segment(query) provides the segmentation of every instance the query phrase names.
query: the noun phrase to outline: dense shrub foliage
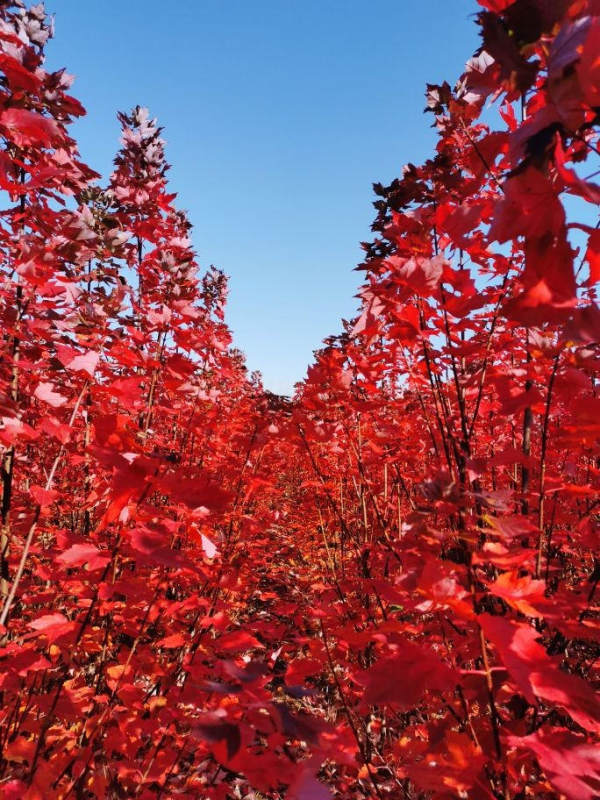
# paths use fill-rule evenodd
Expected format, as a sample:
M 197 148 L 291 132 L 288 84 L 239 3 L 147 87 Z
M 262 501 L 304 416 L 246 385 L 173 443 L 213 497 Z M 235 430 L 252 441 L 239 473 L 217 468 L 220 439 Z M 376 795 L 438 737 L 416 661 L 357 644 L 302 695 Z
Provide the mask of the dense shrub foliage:
M 408 165 L 390 186 L 376 185 L 374 240 L 365 244 L 360 313 L 321 349 L 292 400 L 271 395 L 246 370 L 225 323 L 226 279 L 216 268 L 200 275 L 189 239 L 190 224 L 169 189 L 161 130 L 143 107 L 119 115 L 123 138 L 108 185 L 81 160 L 68 126 L 85 111 L 69 93 L 68 73 L 45 71 L 43 52 L 51 31 L 43 6 L 0 0 L 0 309 L 3 331 L 1 364 L 0 797 L 9 800 L 59 798 L 248 798 L 278 800 L 471 798 L 475 800 L 600 797 L 600 620 L 598 607 L 600 504 L 600 310 L 596 303 L 600 267 L 598 126 L 600 111 L 600 5 L 597 0 L 479 0 L 480 47 L 456 85 L 428 86 L 427 104 L 438 133 L 437 149 L 423 166 Z

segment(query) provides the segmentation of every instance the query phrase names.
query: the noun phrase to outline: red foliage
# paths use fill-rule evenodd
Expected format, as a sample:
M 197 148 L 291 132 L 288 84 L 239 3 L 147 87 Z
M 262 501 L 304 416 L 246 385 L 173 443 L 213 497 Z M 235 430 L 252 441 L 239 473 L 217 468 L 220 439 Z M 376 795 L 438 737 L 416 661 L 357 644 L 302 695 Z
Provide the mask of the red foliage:
M 45 72 L 42 51 L 51 31 L 42 6 L 0 3 L 0 185 L 6 198 L 0 228 L 0 310 L 4 333 L 0 380 L 2 470 L 0 594 L 0 798 L 328 798 L 591 798 L 600 796 L 598 547 L 600 488 L 598 230 L 584 209 L 600 199 L 597 185 L 600 9 L 596 0 L 481 0 L 481 46 L 456 86 L 428 86 L 427 101 L 439 134 L 435 155 L 421 167 L 409 165 L 389 187 L 377 186 L 375 240 L 364 245 L 362 307 L 341 335 L 327 340 L 292 401 L 269 394 L 245 368 L 224 321 L 226 278 L 213 267 L 199 279 L 187 220 L 168 191 L 162 132 L 142 107 L 120 116 L 124 136 L 107 189 L 80 159 L 67 125 L 84 110 L 68 93 L 67 74 Z

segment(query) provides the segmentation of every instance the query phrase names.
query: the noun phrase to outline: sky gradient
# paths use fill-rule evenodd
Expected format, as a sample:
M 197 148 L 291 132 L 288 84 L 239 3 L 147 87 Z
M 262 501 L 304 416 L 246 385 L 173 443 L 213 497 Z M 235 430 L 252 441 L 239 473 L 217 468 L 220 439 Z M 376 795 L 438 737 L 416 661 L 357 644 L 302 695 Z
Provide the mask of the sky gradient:
M 378 0 L 183 0 L 169 4 L 155 0 L 50 0 L 46 6 L 56 19 L 56 37 L 48 46 L 47 68 L 64 67 L 77 78 L 72 91 L 89 113 L 72 128 L 86 163 L 107 177 L 120 139 L 116 111 L 145 104 L 164 127 L 171 190 L 178 192 L 178 206 L 187 210 L 194 227 L 194 242 L 201 266 L 217 265 L 231 277 L 227 318 L 237 346 L 246 353 L 249 369 L 261 369 L 267 389 L 287 394 L 301 378 L 323 338 L 340 330 L 340 318 L 354 316 L 360 274 L 352 271 L 361 258 L 360 241 L 370 238 L 374 181 L 390 182 L 408 161 L 418 163 L 430 156 L 435 139 L 430 116 L 423 114 L 425 82 L 454 81 L 478 44 L 475 0 L 433 0 L 382 2 Z

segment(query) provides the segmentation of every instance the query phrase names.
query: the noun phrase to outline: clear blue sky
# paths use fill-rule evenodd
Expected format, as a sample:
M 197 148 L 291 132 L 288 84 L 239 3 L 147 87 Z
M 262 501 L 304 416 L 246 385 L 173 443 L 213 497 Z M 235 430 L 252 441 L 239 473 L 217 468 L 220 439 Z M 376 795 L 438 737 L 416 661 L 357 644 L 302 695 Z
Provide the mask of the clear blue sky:
M 267 389 L 288 393 L 304 373 L 323 338 L 340 330 L 340 317 L 353 317 L 360 274 L 351 270 L 361 259 L 360 241 L 370 238 L 372 181 L 389 182 L 409 160 L 418 163 L 430 155 L 434 141 L 430 115 L 423 115 L 425 81 L 453 83 L 479 42 L 472 15 L 479 8 L 474 0 L 183 0 L 47 0 L 48 11 L 56 15 L 56 37 L 48 47 L 48 68 L 65 67 L 77 77 L 72 93 L 85 104 L 89 115 L 73 128 L 85 161 L 105 176 L 109 174 L 120 134 L 115 112 L 144 104 L 165 128 L 172 191 L 179 192 L 178 206 L 187 209 L 194 225 L 194 242 L 202 265 L 216 264 L 230 276 L 229 320 L 237 346 L 246 353 L 249 369 L 261 369 Z

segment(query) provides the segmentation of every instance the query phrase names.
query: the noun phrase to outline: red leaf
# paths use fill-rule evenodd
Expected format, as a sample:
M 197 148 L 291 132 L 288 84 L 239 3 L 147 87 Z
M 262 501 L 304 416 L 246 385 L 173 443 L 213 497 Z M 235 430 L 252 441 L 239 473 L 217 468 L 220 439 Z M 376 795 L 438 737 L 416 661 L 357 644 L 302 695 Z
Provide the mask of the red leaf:
M 43 632 L 50 627 L 54 627 L 57 625 L 63 625 L 69 622 L 63 614 L 57 612 L 42 616 L 29 623 L 29 627 L 35 630 Z
M 25 67 L 16 59 L 5 52 L 0 55 L 0 67 L 7 77 L 8 83 L 12 91 L 17 91 L 23 89 L 29 92 L 36 92 L 40 86 L 40 80 L 34 73 Z
M 562 730 L 547 731 L 542 728 L 535 733 L 526 737 L 508 736 L 509 746 L 531 751 L 535 756 L 540 766 L 556 789 L 569 800 L 595 800 L 598 796 L 598 789 L 600 785 L 600 749 L 596 743 L 586 742 L 585 738 Z
M 156 481 L 157 488 L 170 495 L 174 502 L 185 504 L 191 509 L 204 507 L 212 511 L 217 511 L 224 508 L 230 498 L 230 494 L 211 482 L 206 477 L 190 478 L 185 478 L 178 474 L 174 474 Z
M 517 571 L 503 573 L 488 587 L 491 593 L 504 599 L 516 610 L 526 615 L 534 617 L 542 617 L 544 612 L 532 605 L 538 603 L 542 606 L 546 599 L 544 594 L 546 587 L 545 580 L 534 580 L 529 576 L 520 577 Z
M 565 224 L 565 213 L 554 187 L 548 177 L 533 167 L 529 168 L 508 179 L 504 185 L 504 195 L 496 206 L 497 210 L 489 234 L 489 239 L 501 242 L 507 241 L 521 235 L 532 237 L 542 237 L 549 233 L 556 234 Z
M 82 353 L 72 348 L 62 345 L 57 345 L 56 349 L 58 358 L 67 369 L 74 371 L 83 371 L 93 377 L 99 358 L 99 353 L 90 350 Z
M 54 387 L 52 383 L 44 382 L 39 384 L 34 392 L 34 396 L 40 400 L 54 407 L 59 407 L 63 405 L 67 402 L 67 398 L 57 392 L 53 391 Z
M 216 640 L 215 645 L 219 651 L 228 652 L 239 652 L 256 648 L 262 648 L 263 646 L 254 636 L 242 630 L 238 630 L 221 636 Z
M 228 721 L 224 712 L 203 712 L 196 717 L 197 721 L 193 731 L 196 736 L 211 743 L 225 742 L 226 746 L 226 759 L 228 760 L 234 757 L 239 750 L 241 743 L 241 739 L 239 727 L 233 723 Z
M 72 429 L 67 425 L 60 423 L 53 415 L 45 415 L 38 427 L 39 430 L 56 439 L 62 444 L 66 444 L 70 439 Z
M 207 558 L 211 559 L 215 557 L 218 552 L 217 548 L 211 540 L 203 534 L 201 534 L 201 539 L 202 547 Z
M 426 691 L 442 692 L 452 690 L 460 681 L 459 675 L 428 650 L 406 639 L 393 655 L 380 659 L 369 669 L 361 673 L 358 680 L 365 687 L 364 702 L 368 705 L 378 705 L 393 704 L 406 711 L 418 704 Z
M 525 517 L 517 515 L 511 515 L 507 516 L 486 516 L 486 521 L 494 532 L 501 535 L 504 540 L 510 540 L 523 537 L 533 536 L 537 539 L 539 535 L 539 529 Z
M 449 730 L 436 748 L 430 747 L 422 760 L 414 764 L 407 765 L 407 772 L 412 780 L 424 790 L 436 793 L 438 797 L 448 796 L 448 789 L 454 789 L 453 796 L 468 797 L 487 759 L 479 747 L 475 745 L 467 734 Z
M 20 439 L 32 441 L 38 438 L 39 434 L 36 430 L 26 423 L 14 417 L 5 416 L 1 418 L 2 427 L 0 430 L 0 442 L 8 446 L 12 445 Z
M 181 647 L 186 643 L 184 638 L 181 634 L 177 633 L 178 634 L 173 634 L 157 641 L 155 646 L 167 649 L 177 649 Z
M 582 48 L 580 59 L 577 69 L 579 80 L 587 102 L 592 107 L 600 106 L 600 18 L 596 16 L 592 18 L 588 33 Z
M 191 570 L 199 574 L 203 574 L 201 569 L 186 558 L 179 552 L 171 548 L 168 538 L 160 533 L 141 526 L 130 532 L 130 541 L 137 560 L 144 562 L 158 564 L 168 567 L 177 567 Z
M 500 13 L 515 2 L 515 0 L 478 0 L 479 4 L 485 8 L 493 12 Z
M 7 761 L 19 763 L 27 762 L 31 765 L 36 749 L 36 743 L 34 739 L 27 740 L 22 736 L 17 736 L 17 738 L 7 744 L 4 750 L 4 757 Z
M 65 567 L 70 568 L 87 563 L 90 570 L 103 568 L 110 561 L 110 557 L 93 545 L 84 543 L 76 543 L 55 558 L 55 561 Z
M 600 281 L 600 229 L 594 231 L 589 235 L 587 250 L 585 255 L 585 259 L 588 263 L 589 267 L 589 275 L 587 285 L 592 285 Z
M 435 294 L 439 287 L 446 262 L 442 257 L 435 257 L 431 259 L 420 257 L 404 258 L 397 256 L 391 256 L 386 262 L 390 267 L 394 280 L 407 287 L 418 295 L 424 297 L 429 297 Z
M 29 490 L 30 493 L 37 505 L 43 507 L 52 505 L 56 501 L 59 496 L 58 492 L 54 490 L 48 490 L 43 487 L 36 485 L 32 485 Z
M 39 634 L 47 637 L 49 644 L 52 644 L 57 640 L 73 631 L 78 623 L 69 621 L 62 613 L 54 613 L 42 616 L 31 622 L 29 626 Z
M 49 147 L 62 137 L 61 129 L 55 120 L 24 109 L 10 108 L 0 113 L 0 124 L 6 131 L 5 135 L 19 147 L 34 146 Z
M 28 786 L 23 781 L 15 779 L 2 784 L 0 788 L 2 800 L 22 800 L 27 797 Z
M 600 731 L 600 702 L 590 686 L 582 679 L 559 669 L 554 660 L 549 657 L 544 649 L 537 641 L 539 634 L 529 625 L 512 622 L 503 617 L 482 614 L 479 618 L 484 634 L 493 644 L 515 683 L 530 704 L 537 704 L 536 696 L 565 709 L 576 723 L 589 730 Z
M 301 771 L 296 779 L 290 784 L 286 793 L 286 797 L 290 800 L 329 800 L 332 796 L 331 791 L 316 778 L 313 771 L 305 768 Z

